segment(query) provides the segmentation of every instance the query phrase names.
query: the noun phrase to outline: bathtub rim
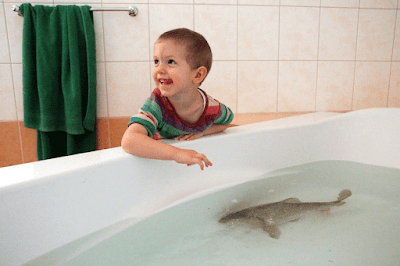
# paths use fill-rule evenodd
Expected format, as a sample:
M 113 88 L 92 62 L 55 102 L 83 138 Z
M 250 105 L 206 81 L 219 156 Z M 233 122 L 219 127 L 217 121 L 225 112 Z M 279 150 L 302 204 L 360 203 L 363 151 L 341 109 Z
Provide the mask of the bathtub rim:
M 133 156 L 123 151 L 121 147 L 109 148 L 111 149 L 98 150 L 90 152 L 50 159 L 42 161 L 38 161 L 0 168 L 0 176 L 13 176 L 7 180 L 0 177 L 0 189 L 16 185 L 22 185 L 27 182 L 46 177 L 77 170 L 81 168 L 93 166 L 106 162 Z M 194 140 L 197 142 L 202 141 L 206 141 L 210 138 L 216 138 L 234 134 L 244 134 L 252 131 L 256 132 L 271 129 L 280 129 L 289 127 L 307 125 L 315 123 L 340 115 L 340 113 L 328 112 L 317 112 L 260 122 L 232 127 L 228 128 L 222 133 L 204 137 L 200 139 Z M 183 142 L 172 140 L 161 140 L 164 142 L 179 147 L 184 147 L 191 142 Z M 136 157 L 139 160 L 149 160 L 140 158 Z
M 10 188 L 16 186 L 23 186 L 33 181 L 63 173 L 76 171 L 83 168 L 95 166 L 107 162 L 131 157 L 131 155 L 123 151 L 121 147 L 116 147 L 108 149 L 79 154 L 40 161 L 32 162 L 0 168 L 0 190 Z M 238 136 L 250 133 L 255 133 L 263 131 L 271 131 L 287 129 L 298 127 L 306 127 L 315 124 L 322 124 L 341 119 L 354 118 L 359 116 L 374 115 L 386 115 L 393 111 L 400 112 L 400 108 L 371 108 L 344 113 L 328 112 L 316 112 L 294 116 L 232 127 L 228 128 L 224 132 L 191 141 L 184 142 L 172 140 L 162 140 L 168 144 L 183 148 L 189 146 L 193 143 L 199 144 L 203 142 L 207 142 L 210 138 L 223 138 L 233 136 Z M 151 160 L 137 157 L 134 158 L 137 160 Z

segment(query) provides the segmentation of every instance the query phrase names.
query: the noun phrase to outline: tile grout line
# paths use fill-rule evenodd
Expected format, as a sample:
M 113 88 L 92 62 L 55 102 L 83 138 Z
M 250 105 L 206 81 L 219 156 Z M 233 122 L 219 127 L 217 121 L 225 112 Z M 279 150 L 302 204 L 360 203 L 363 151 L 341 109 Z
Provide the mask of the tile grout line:
M 239 57 L 239 53 L 238 49 L 239 43 L 239 10 L 238 1 L 236 1 L 236 25 L 237 29 L 236 44 L 236 98 L 236 111 L 238 114 L 239 110 L 239 70 L 238 71 L 239 65 L 239 60 L 238 62 Z
M 359 28 L 360 12 L 361 0 L 359 0 L 358 12 L 357 17 L 357 30 L 356 35 L 355 50 L 354 61 L 353 80 L 353 84 L 351 102 L 351 109 L 353 112 L 354 108 L 354 98 L 355 90 L 356 72 L 357 62 L 357 58 L 358 42 Z
M 106 107 L 107 117 L 106 122 L 107 120 L 107 125 L 108 147 L 111 148 L 111 138 L 110 121 L 109 102 L 108 90 L 107 73 L 107 57 L 106 53 L 105 36 L 104 17 L 103 12 L 101 12 L 102 25 L 103 33 L 102 31 L 103 37 L 103 43 L 104 63 L 104 77 L 106 97 Z M 101 6 L 103 6 L 103 1 L 101 1 Z
M 149 73 L 150 71 L 149 80 L 149 94 L 151 94 L 153 89 L 151 83 L 152 85 L 152 65 L 153 59 L 151 56 L 151 49 L 152 51 L 151 42 L 151 32 L 150 27 L 151 29 L 150 12 L 150 4 L 148 0 L 148 2 L 148 22 L 148 34 L 149 52 Z
M 278 19 L 278 52 L 277 57 L 278 55 L 277 62 L 277 77 L 276 96 L 276 104 L 275 113 L 278 113 L 279 109 L 278 110 L 279 100 L 279 87 L 280 63 L 280 39 L 281 21 L 281 0 L 279 0 Z
M 393 64 L 394 49 L 396 37 L 397 21 L 398 12 L 398 8 L 399 0 L 397 3 L 397 7 L 395 15 L 394 29 L 393 36 L 392 50 L 390 66 L 389 75 L 388 90 L 386 102 L 386 107 L 389 107 L 390 91 L 391 84 L 391 80 Z
M 318 82 L 319 66 L 319 62 L 320 46 L 321 28 L 321 16 L 322 10 L 321 6 L 321 2 L 320 0 L 319 17 L 318 34 L 317 50 L 317 54 L 316 71 L 316 77 L 315 94 L 315 103 L 314 110 L 316 113 L 317 109 L 318 89 Z

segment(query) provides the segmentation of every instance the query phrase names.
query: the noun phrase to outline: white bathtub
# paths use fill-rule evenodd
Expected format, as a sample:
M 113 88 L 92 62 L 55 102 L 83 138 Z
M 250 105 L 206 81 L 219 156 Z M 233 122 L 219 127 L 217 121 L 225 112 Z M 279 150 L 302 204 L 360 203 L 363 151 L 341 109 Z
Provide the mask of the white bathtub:
M 120 148 L 105 150 L 0 169 L 0 265 L 20 265 L 73 241 L 110 226 L 120 223 L 122 228 L 134 224 L 157 212 L 191 199 L 240 183 L 248 181 L 262 174 L 285 167 L 326 160 L 343 160 L 400 169 L 400 109 L 387 109 L 362 110 L 345 114 L 319 113 L 305 115 L 231 128 L 222 134 L 197 140 L 192 142 L 181 142 L 173 144 L 205 153 L 214 165 L 201 172 L 198 166 L 188 167 L 171 162 L 141 159 L 127 154 Z M 107 238 L 107 232 L 102 237 Z

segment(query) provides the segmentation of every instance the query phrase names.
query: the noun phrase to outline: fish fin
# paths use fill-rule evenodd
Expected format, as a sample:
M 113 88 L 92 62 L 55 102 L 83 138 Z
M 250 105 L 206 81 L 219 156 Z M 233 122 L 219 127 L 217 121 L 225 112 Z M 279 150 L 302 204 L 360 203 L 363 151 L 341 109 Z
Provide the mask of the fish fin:
M 278 227 L 274 225 L 267 225 L 263 227 L 263 230 L 269 234 L 270 236 L 271 237 L 277 239 L 280 237 L 280 231 Z
M 339 194 L 338 201 L 341 201 L 351 196 L 352 194 L 352 192 L 350 190 L 346 189 L 344 190 L 342 190 Z
M 280 234 L 280 230 L 279 229 L 276 225 L 272 224 L 267 224 L 264 219 L 257 217 L 257 218 L 259 222 L 262 227 L 262 229 L 270 235 L 270 237 L 275 238 L 275 239 L 279 238 Z
M 289 203 L 301 203 L 301 201 L 297 198 L 290 198 L 286 199 L 280 202 Z

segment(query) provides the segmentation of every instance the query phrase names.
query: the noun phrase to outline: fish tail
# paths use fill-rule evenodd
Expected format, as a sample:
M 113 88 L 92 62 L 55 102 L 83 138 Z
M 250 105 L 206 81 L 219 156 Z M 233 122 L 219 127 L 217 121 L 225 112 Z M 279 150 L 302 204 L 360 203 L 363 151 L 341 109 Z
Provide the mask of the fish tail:
M 352 194 L 352 192 L 350 190 L 346 189 L 344 190 L 342 190 L 339 194 L 338 201 L 342 201 L 347 198 L 351 196 Z

